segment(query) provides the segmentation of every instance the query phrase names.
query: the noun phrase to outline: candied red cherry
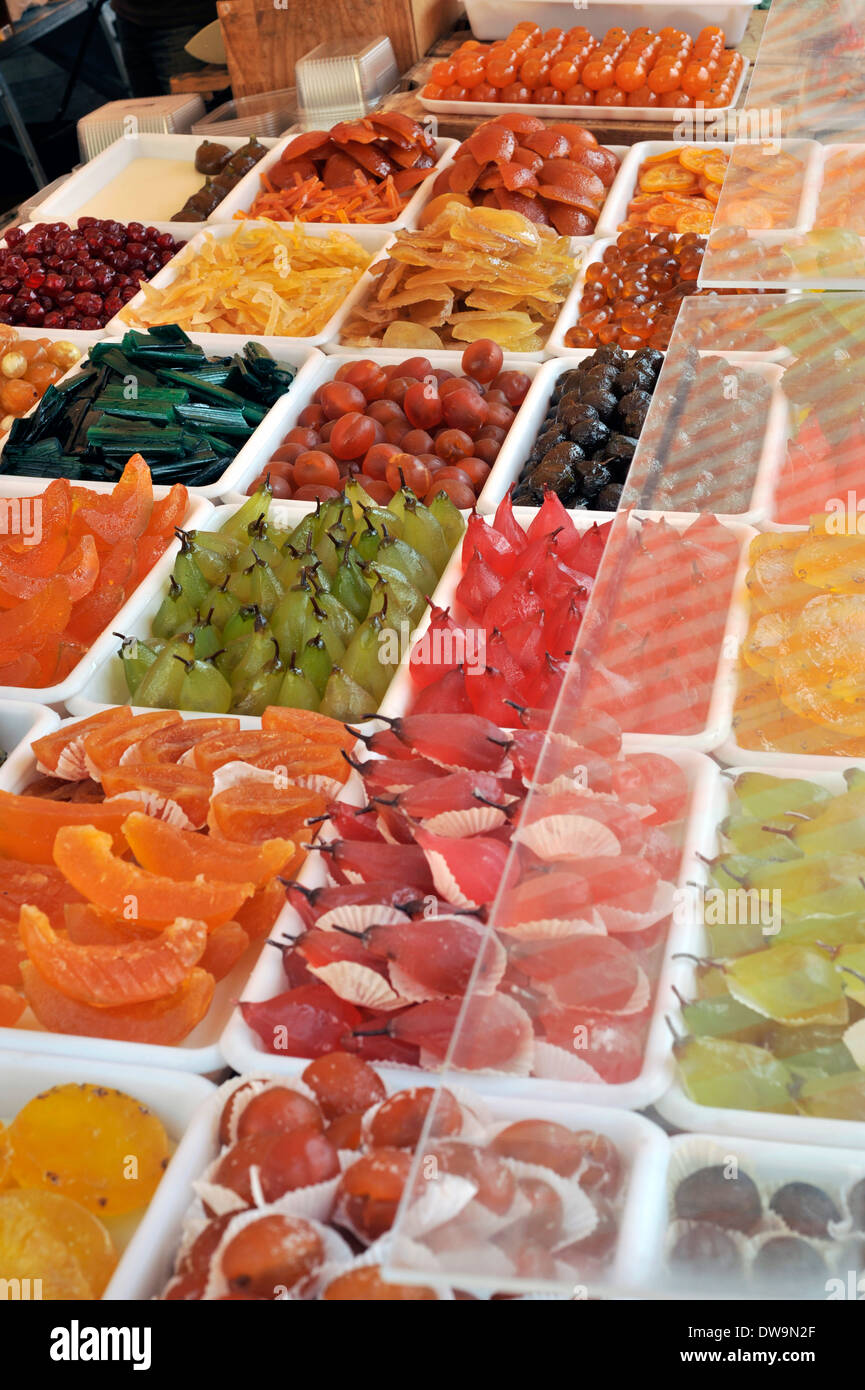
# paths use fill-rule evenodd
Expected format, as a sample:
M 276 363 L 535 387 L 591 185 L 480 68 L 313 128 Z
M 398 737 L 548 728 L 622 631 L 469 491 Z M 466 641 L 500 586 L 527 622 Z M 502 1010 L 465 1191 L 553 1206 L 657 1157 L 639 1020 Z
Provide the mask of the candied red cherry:
M 411 489 L 417 496 L 423 496 L 431 485 L 432 476 L 429 468 L 422 460 L 406 452 L 400 452 L 392 457 L 386 466 L 385 479 L 393 492 L 397 492 L 404 485 Z
M 399 375 L 419 381 L 423 381 L 432 375 L 433 370 L 431 362 L 427 357 L 418 355 L 407 359 L 399 364 Z
M 384 435 L 385 441 L 397 445 L 402 451 L 402 442 L 405 436 L 409 431 L 407 421 L 393 420 L 384 426 Z
M 493 402 L 487 408 L 485 425 L 500 428 L 507 431 L 513 422 L 515 411 L 508 406 Z
M 347 413 L 334 422 L 329 441 L 337 459 L 346 460 L 361 458 L 376 441 L 376 423 L 361 413 L 352 411 Z
M 434 1105 L 431 1137 L 459 1134 L 464 1119 L 461 1108 L 451 1092 L 444 1088 L 436 1101 L 436 1090 L 431 1087 L 418 1087 L 397 1092 L 381 1103 L 370 1123 L 368 1136 L 370 1145 L 413 1149 L 419 1141 L 429 1110 Z
M 501 448 L 501 443 L 493 438 L 481 438 L 475 441 L 473 457 L 486 465 L 490 469 L 496 460 Z
M 298 415 L 297 424 L 302 427 L 310 427 L 314 429 L 319 429 L 324 423 L 326 418 L 322 407 L 318 404 L 312 403 L 304 408 Z
M 313 501 L 328 501 L 340 495 L 337 488 L 319 484 L 305 484 L 295 489 L 293 494 L 294 500 Z
M 460 458 L 472 455 L 473 451 L 472 439 L 464 430 L 455 428 L 448 428 L 440 431 L 435 438 L 435 451 L 445 464 L 456 464 Z
M 473 490 L 470 476 L 461 466 L 465 460 L 460 460 L 458 464 L 450 464 L 440 469 L 436 475 L 436 480 L 443 482 L 446 480 L 457 482 Z
M 383 1278 L 380 1266 L 370 1265 L 349 1270 L 339 1275 L 326 1287 L 321 1296 L 324 1301 L 438 1301 L 438 1296 L 433 1289 L 418 1285 L 403 1285 L 386 1282 Z
M 484 399 L 475 391 L 466 386 L 462 389 L 450 392 L 442 398 L 442 406 L 445 423 L 449 428 L 464 431 L 472 437 L 488 422 L 489 408 Z
M 446 479 L 440 483 L 437 476 L 423 500 L 428 507 L 442 492 L 446 495 L 455 507 L 461 510 L 468 510 L 474 506 L 476 499 L 474 491 L 469 485 L 459 482 L 454 479 Z
M 480 339 L 471 343 L 464 349 L 461 360 L 461 365 L 464 373 L 485 384 L 492 382 L 502 369 L 503 353 L 500 345 L 490 339 Z
M 366 405 L 366 400 L 361 391 L 355 386 L 343 381 L 327 382 L 321 389 L 319 402 L 326 418 L 330 420 L 336 420 L 341 416 L 350 412 L 364 412 Z
M 387 1233 L 392 1227 L 403 1191 L 411 1170 L 412 1156 L 408 1151 L 394 1148 L 380 1148 L 363 1156 L 342 1174 L 335 1195 L 331 1218 L 336 1225 L 345 1227 L 370 1243 Z
M 541 1120 L 521 1120 L 508 1126 L 497 1134 L 492 1141 L 492 1148 L 503 1156 L 549 1168 L 564 1177 L 570 1177 L 581 1167 L 586 1146 L 585 1137 L 556 1122 Z
M 283 463 L 292 464 L 303 454 L 308 451 L 307 445 L 300 443 L 282 444 L 271 456 L 270 463 Z
M 443 406 L 442 399 L 436 386 L 430 381 L 416 381 L 407 389 L 403 402 L 403 408 L 410 423 L 417 428 L 427 430 L 433 429 L 440 424 L 443 418 Z
M 220 1258 L 221 1270 L 233 1292 L 240 1292 L 260 1298 L 275 1298 L 289 1294 L 300 1296 L 309 1292 L 324 1262 L 325 1250 L 320 1236 L 309 1221 L 280 1214 L 270 1214 L 243 1226 L 226 1244 Z
M 475 456 L 459 460 L 458 470 L 466 475 L 471 486 L 477 491 L 482 488 L 491 470 L 489 465 L 480 457 Z M 489 444 L 490 440 L 485 442 Z
M 454 1140 L 443 1140 L 431 1146 L 425 1154 L 423 1159 L 432 1158 L 440 1171 L 462 1177 L 474 1183 L 477 1187 L 476 1200 L 498 1215 L 503 1215 L 512 1205 L 517 1189 L 516 1179 L 512 1171 L 502 1159 L 489 1148 Z M 421 1173 L 426 1165 L 422 1164 Z
M 243 1139 L 255 1134 L 268 1133 L 286 1133 L 302 1127 L 323 1129 L 323 1121 L 318 1106 L 298 1092 L 287 1087 L 275 1086 L 256 1094 L 245 1106 L 240 1114 L 237 1126 L 237 1138 Z
M 408 453 L 421 456 L 432 451 L 434 442 L 432 436 L 423 429 L 411 429 L 403 438 L 403 450 Z
M 295 460 L 293 466 L 293 478 L 298 487 L 309 485 L 338 488 L 340 479 L 339 469 L 334 459 L 320 450 L 310 450 L 302 453 Z
M 415 378 L 407 376 L 401 375 L 391 377 L 385 390 L 384 399 L 393 401 L 404 409 L 404 403 L 407 392 L 415 383 Z
M 351 1112 L 362 1111 L 384 1099 L 386 1093 L 384 1085 L 377 1073 L 366 1062 L 354 1055 L 343 1052 L 333 1052 L 313 1060 L 302 1073 L 302 1079 L 315 1094 L 322 1113 L 326 1119 L 331 1120 Z
M 316 448 L 321 440 L 320 432 L 316 429 L 309 427 L 293 426 L 282 439 L 282 446 L 287 446 L 293 444 L 300 444 L 305 449 L 311 450 Z
M 308 1126 L 283 1134 L 258 1134 L 236 1142 L 221 1159 L 215 1171 L 213 1182 L 229 1188 L 240 1196 L 248 1207 L 254 1204 L 251 1169 L 255 1168 L 264 1200 L 270 1204 L 285 1192 L 326 1181 L 340 1173 L 337 1150 L 321 1131 Z
M 386 505 L 393 496 L 393 491 L 385 479 L 368 478 L 364 477 L 363 485 L 365 490 L 375 503 L 382 505 Z

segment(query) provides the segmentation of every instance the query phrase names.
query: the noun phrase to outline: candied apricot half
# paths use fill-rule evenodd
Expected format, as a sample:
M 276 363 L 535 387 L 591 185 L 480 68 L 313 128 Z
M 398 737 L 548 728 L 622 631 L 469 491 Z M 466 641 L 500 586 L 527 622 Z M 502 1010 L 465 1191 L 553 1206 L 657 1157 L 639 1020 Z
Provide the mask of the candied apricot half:
M 262 887 L 275 876 L 286 871 L 296 856 L 296 845 L 292 840 L 274 839 L 265 841 L 256 849 L 221 840 L 217 841 L 197 832 L 179 829 L 162 820 L 135 812 L 123 823 L 123 833 L 140 866 L 148 871 L 179 879 L 191 879 L 200 874 L 217 881 L 255 884 L 256 888 Z
M 234 918 L 238 909 L 256 891 L 253 883 L 209 883 L 202 877 L 181 881 L 150 872 L 116 857 L 110 836 L 88 825 L 63 827 L 57 834 L 54 845 L 54 861 L 70 882 L 93 903 L 117 914 L 119 919 L 142 925 L 170 923 L 180 915 L 206 922 L 211 928 Z
M 21 908 L 19 931 L 30 960 L 49 984 L 71 998 L 98 1007 L 111 1007 L 159 999 L 177 990 L 191 969 L 201 958 L 207 943 L 207 927 L 204 922 L 181 918 L 176 919 L 158 936 L 149 941 L 99 945 L 83 945 L 64 939 L 55 932 L 45 914 L 29 905 Z

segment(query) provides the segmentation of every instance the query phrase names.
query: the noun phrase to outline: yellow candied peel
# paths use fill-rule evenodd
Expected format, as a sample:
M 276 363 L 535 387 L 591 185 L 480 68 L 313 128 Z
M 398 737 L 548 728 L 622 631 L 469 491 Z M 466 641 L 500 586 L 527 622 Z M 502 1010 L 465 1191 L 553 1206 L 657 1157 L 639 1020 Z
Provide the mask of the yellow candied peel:
M 142 328 L 175 323 L 187 331 L 305 338 L 321 331 L 344 301 L 369 264 L 372 255 L 351 236 L 336 229 L 323 236 L 310 235 L 299 222 L 287 227 L 269 223 L 257 226 L 241 225 L 226 239 L 218 239 L 210 232 L 199 246 L 187 245 L 172 264 L 176 272 L 172 282 L 160 289 L 142 281 L 143 302 L 134 308 L 127 304 L 120 316 L 129 324 Z
M 375 285 L 351 313 L 341 334 L 344 344 L 361 347 L 417 345 L 447 347 L 489 336 L 510 351 L 536 351 L 542 347 L 576 276 L 579 262 L 571 252 L 570 240 L 511 211 L 448 203 L 434 220 L 421 229 L 399 231 L 387 255 L 370 268 Z M 419 331 L 415 340 L 411 335 L 413 325 Z

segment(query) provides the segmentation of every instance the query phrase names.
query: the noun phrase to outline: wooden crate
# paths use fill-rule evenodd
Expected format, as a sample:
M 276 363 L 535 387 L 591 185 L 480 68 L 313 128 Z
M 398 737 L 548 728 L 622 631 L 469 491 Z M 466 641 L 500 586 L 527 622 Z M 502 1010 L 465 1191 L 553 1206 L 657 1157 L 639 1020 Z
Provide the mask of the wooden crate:
M 328 0 L 323 4 L 310 4 L 308 0 L 219 0 L 217 7 L 223 33 L 232 88 L 235 96 L 278 90 L 295 85 L 294 72 L 296 60 L 324 41 L 339 39 L 365 39 L 384 34 L 391 38 L 400 72 L 404 72 L 425 55 L 438 36 L 451 28 L 460 10 L 459 0 Z

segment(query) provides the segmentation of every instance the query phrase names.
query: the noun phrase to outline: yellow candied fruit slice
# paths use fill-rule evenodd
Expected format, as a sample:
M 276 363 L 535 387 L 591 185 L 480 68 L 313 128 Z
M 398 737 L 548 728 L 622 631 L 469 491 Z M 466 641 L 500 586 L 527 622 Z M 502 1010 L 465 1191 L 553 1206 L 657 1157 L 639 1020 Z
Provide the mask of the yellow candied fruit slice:
M 0 1192 L 14 1185 L 12 1173 L 12 1148 L 7 1127 L 0 1122 Z
M 39 1281 L 35 1288 L 31 1281 L 30 1296 L 44 1299 L 101 1298 L 117 1263 L 117 1255 L 109 1233 L 99 1218 L 74 1201 L 57 1193 L 32 1189 L 11 1191 L 0 1195 L 0 1278 Z
M 57 1192 L 83 1204 L 90 1211 L 105 1217 L 139 1210 L 151 1199 L 170 1157 L 169 1139 L 160 1120 L 140 1101 L 117 1090 L 72 1082 L 43 1092 L 25 1105 L 10 1126 L 9 1135 L 13 1147 L 12 1172 L 20 1186 Z

